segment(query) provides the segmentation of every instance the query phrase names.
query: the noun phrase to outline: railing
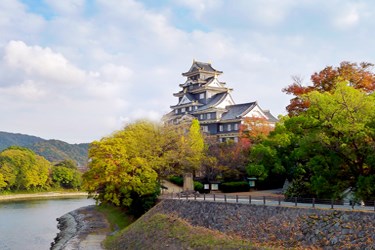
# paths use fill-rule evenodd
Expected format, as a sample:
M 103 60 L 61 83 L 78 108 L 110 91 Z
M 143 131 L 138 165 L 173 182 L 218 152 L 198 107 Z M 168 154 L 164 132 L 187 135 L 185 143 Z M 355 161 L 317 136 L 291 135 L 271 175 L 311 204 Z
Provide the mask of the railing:
M 326 199 L 304 198 L 297 197 L 289 198 L 278 197 L 270 196 L 259 196 L 243 195 L 221 194 L 197 194 L 185 195 L 182 193 L 170 193 L 168 194 L 163 194 L 160 198 L 167 199 L 175 199 L 196 200 L 200 201 L 223 202 L 228 203 L 251 204 L 257 205 L 278 206 L 297 207 L 310 208 L 325 209 L 348 210 L 375 211 L 375 201 L 365 201 L 361 203 L 353 203 L 345 202 L 341 200 Z

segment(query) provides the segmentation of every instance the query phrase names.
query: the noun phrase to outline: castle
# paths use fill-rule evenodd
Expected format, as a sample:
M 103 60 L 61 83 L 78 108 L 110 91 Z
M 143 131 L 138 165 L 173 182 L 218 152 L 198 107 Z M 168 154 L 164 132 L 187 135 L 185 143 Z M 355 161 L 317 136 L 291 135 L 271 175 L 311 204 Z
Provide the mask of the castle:
M 192 65 L 188 71 L 182 74 L 186 79 L 185 83 L 178 85 L 183 89 L 173 95 L 179 99 L 176 105 L 171 106 L 172 111 L 167 114 L 163 117 L 164 122 L 171 124 L 178 124 L 183 121 L 195 118 L 199 120 L 201 128 L 204 132 L 210 135 L 216 135 L 221 142 L 231 140 L 238 141 L 240 126 L 246 117 L 251 117 L 264 118 L 270 126 L 274 126 L 277 120 L 268 110 L 261 109 L 257 102 L 252 102 L 239 104 L 235 104 L 231 94 L 232 89 L 227 87 L 225 82 L 221 82 L 218 78 L 223 72 L 213 68 L 210 63 L 199 62 L 194 60 Z

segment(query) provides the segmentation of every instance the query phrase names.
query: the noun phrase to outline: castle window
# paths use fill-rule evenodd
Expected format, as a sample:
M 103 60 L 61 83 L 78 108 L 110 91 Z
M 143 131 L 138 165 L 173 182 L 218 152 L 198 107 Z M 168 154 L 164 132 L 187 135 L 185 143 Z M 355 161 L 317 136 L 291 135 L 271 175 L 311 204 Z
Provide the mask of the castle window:
M 227 126 L 228 131 L 231 131 L 232 129 L 231 124 L 228 124 L 228 128 Z
M 219 131 L 222 132 L 223 130 L 223 125 L 219 125 Z
M 200 120 L 203 120 L 204 119 L 204 115 L 202 114 L 200 114 Z
M 209 112 L 207 115 L 207 119 L 211 119 L 211 114 Z
M 204 93 L 200 93 L 199 95 L 199 99 L 204 99 L 205 98 L 205 94 Z
M 236 124 L 238 123 L 234 124 L 234 130 L 238 130 L 238 124 Z
M 178 114 L 178 109 L 175 109 L 175 114 Z
M 181 112 L 184 113 L 185 112 L 185 108 L 181 108 Z

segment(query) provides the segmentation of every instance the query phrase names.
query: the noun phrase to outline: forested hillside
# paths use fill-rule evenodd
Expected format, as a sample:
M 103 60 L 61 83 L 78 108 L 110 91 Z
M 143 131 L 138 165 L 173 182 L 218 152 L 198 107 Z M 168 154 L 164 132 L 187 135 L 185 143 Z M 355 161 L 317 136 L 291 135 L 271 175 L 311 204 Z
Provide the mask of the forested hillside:
M 44 157 L 51 162 L 57 162 L 62 161 L 68 159 L 74 160 L 81 167 L 86 166 L 87 160 L 88 143 L 74 144 L 70 144 L 62 141 L 56 140 L 47 140 L 34 136 L 4 132 L 0 132 L 0 151 L 1 151 L 11 146 L 20 146 L 28 148 L 32 150 L 36 153 Z
M 43 141 L 44 139 L 34 136 L 27 135 L 15 133 L 1 132 L 0 130 L 0 151 L 1 151 L 11 146 L 16 145 L 26 147 L 32 146 L 35 143 Z

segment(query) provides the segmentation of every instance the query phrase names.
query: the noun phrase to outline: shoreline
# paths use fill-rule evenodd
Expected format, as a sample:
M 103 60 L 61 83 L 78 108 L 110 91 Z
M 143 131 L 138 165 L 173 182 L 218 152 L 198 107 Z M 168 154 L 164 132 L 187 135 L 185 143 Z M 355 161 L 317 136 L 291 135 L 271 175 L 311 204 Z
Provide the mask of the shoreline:
M 22 200 L 34 199 L 51 198 L 62 198 L 77 197 L 84 196 L 88 197 L 88 193 L 86 192 L 61 192 L 55 191 L 57 192 L 43 192 L 39 193 L 23 194 L 10 194 L 0 195 L 0 202 L 3 201 Z
M 108 221 L 102 213 L 96 210 L 96 205 L 91 205 L 76 209 L 56 219 L 58 222 L 57 228 L 61 231 L 56 236 L 54 240 L 51 244 L 51 250 L 66 250 L 70 249 L 93 250 L 100 250 L 104 249 L 102 245 L 103 241 L 111 231 L 110 226 Z

